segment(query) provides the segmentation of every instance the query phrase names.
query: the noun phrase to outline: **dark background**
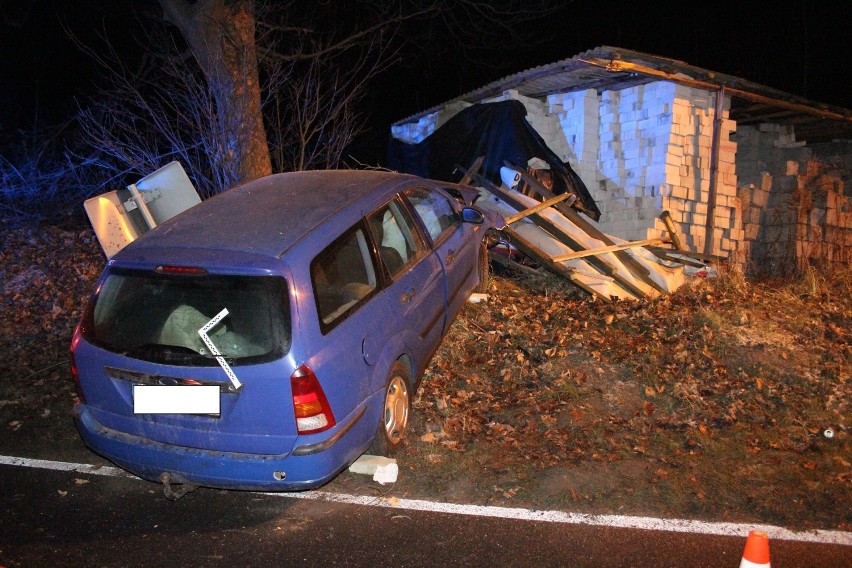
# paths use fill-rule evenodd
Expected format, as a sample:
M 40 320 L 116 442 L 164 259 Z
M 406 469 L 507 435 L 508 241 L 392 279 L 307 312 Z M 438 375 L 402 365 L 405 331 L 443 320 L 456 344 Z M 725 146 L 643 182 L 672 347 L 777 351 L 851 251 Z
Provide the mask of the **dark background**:
M 849 39 L 852 3 L 847 0 L 799 0 L 787 2 L 717 0 L 713 2 L 674 1 L 579 0 L 552 3 L 556 11 L 546 18 L 524 24 L 520 32 L 525 39 L 483 40 L 476 34 L 448 36 L 438 21 L 430 25 L 428 37 L 420 36 L 400 51 L 400 62 L 372 84 L 366 109 L 369 130 L 353 146 L 351 153 L 364 163 L 382 161 L 391 123 L 507 75 L 572 56 L 601 45 L 621 47 L 680 60 L 693 65 L 733 75 L 825 103 L 850 108 L 852 43 Z M 132 60 L 141 53 L 135 37 L 146 25 L 138 12 L 157 10 L 156 2 L 117 0 L 111 2 L 46 0 L 0 0 L 0 132 L 5 138 L 17 131 L 31 131 L 69 119 L 93 92 L 101 69 L 68 38 L 68 29 L 89 45 L 98 45 L 100 35 L 108 35 L 116 50 Z M 309 10 L 313 2 L 297 2 Z M 468 48 L 461 54 L 460 44 Z

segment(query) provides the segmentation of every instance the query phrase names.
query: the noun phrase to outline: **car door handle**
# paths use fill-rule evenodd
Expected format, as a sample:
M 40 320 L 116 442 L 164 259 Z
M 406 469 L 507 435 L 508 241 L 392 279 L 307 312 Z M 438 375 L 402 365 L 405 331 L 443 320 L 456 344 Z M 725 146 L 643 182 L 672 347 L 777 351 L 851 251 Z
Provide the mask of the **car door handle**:
M 448 264 L 452 262 L 455 259 L 456 255 L 456 251 L 450 249 L 447 254 L 446 261 Z
M 414 288 L 410 288 L 409 290 L 402 294 L 401 298 L 400 299 L 403 304 L 409 303 L 412 300 L 416 293 L 416 291 Z

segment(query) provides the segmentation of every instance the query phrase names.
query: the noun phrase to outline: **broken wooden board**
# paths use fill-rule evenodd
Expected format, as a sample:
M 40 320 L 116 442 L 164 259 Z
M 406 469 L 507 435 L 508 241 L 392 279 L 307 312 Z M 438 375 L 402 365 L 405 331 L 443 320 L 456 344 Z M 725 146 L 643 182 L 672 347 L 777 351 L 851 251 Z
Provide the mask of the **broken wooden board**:
M 567 278 L 583 289 L 603 299 L 624 298 L 639 299 L 653 297 L 662 292 L 668 293 L 677 288 L 684 280 L 683 267 L 663 266 L 658 259 L 646 251 L 650 258 L 640 252 L 628 251 L 631 261 L 641 267 L 649 276 L 641 278 L 621 262 L 615 253 L 626 251 L 606 252 L 596 256 L 555 262 L 551 258 L 586 250 L 614 246 L 620 249 L 624 242 L 609 236 L 604 240 L 595 238 L 554 209 L 548 208 L 516 221 L 512 227 L 502 230 L 521 251 L 539 261 L 545 268 Z M 498 188 L 483 178 L 476 176 L 475 180 L 484 187 L 476 204 L 498 213 L 505 218 L 511 218 L 519 212 L 538 207 L 540 202 L 507 188 Z
M 478 174 L 484 160 L 484 156 L 479 156 L 468 169 L 464 174 L 462 178 L 458 183 L 461 185 L 470 185 L 471 181 L 473 180 L 474 176 Z M 458 165 L 457 168 L 461 169 Z
M 609 245 L 615 244 L 612 239 L 601 231 L 590 221 L 586 219 L 576 210 L 567 203 L 554 207 L 572 222 L 591 236 Z M 627 253 L 618 251 L 614 254 L 636 277 L 641 279 L 662 293 L 666 293 L 665 289 L 659 286 L 649 275 L 648 269 L 636 261 Z M 545 198 L 552 198 L 554 194 L 534 177 L 527 172 L 520 170 L 509 162 L 506 162 L 507 167 L 517 171 L 525 183 L 532 187 Z
M 658 292 L 635 278 L 611 253 L 605 253 L 600 256 L 555 262 L 551 258 L 580 249 L 595 248 L 602 244 L 598 241 L 594 242 L 587 236 L 578 234 L 576 227 L 573 235 L 565 230 L 566 220 L 558 218 L 559 214 L 551 209 L 541 212 L 534 217 L 527 217 L 504 229 L 503 233 L 525 254 L 533 258 L 547 269 L 566 278 L 590 293 L 607 300 L 618 298 L 642 299 L 657 296 Z M 508 217 L 514 209 L 503 200 L 492 194 L 481 196 L 476 205 Z M 511 195 L 515 200 L 535 200 L 512 190 Z M 549 230 L 541 227 L 546 223 Z M 573 248 L 564 241 L 574 244 Z
M 566 193 L 544 201 L 535 206 L 520 212 L 504 220 L 507 226 L 521 219 L 529 216 L 542 210 L 552 206 L 571 197 L 577 198 L 572 194 L 568 194 Z
M 558 256 L 551 259 L 555 262 L 558 262 L 591 256 L 595 256 L 603 253 L 620 251 L 638 247 L 649 246 L 656 246 L 664 244 L 671 241 L 665 239 L 656 238 L 654 239 L 648 239 L 640 241 L 632 241 L 619 245 L 612 245 L 594 249 L 585 250 Z
M 653 286 L 645 286 L 630 271 L 619 264 L 614 265 L 601 258 L 591 257 L 584 263 L 574 263 L 574 268 L 579 270 L 577 277 L 570 280 L 579 285 L 581 277 L 589 280 L 588 284 L 594 283 L 600 288 L 601 284 L 595 275 L 600 274 L 606 276 L 605 283 L 615 282 L 617 291 L 614 295 L 620 297 L 631 295 L 636 298 L 655 297 L 659 291 Z M 532 241 L 526 241 L 524 253 L 536 259 L 543 266 L 551 271 L 560 265 L 551 262 L 549 254 L 561 254 L 567 251 L 579 251 L 589 249 L 589 244 L 575 240 L 574 236 L 557 226 L 545 215 L 536 214 L 526 217 L 551 238 L 562 244 L 562 248 L 553 249 L 553 243 L 548 240 L 538 243 L 537 234 L 531 235 Z M 516 191 L 497 187 L 483 177 L 474 175 L 476 182 L 499 201 L 507 204 L 508 208 L 501 210 L 500 214 L 512 219 L 512 217 L 523 218 L 513 213 L 520 211 L 541 210 L 539 202 Z M 530 229 L 522 224 L 520 230 L 511 230 L 516 239 Z M 537 248 L 536 242 L 540 246 L 544 246 L 545 250 Z M 587 264 L 598 271 L 589 270 Z M 511 234 L 504 229 L 504 234 Z M 580 231 L 584 237 L 589 238 Z M 521 200 L 515 197 L 520 196 Z

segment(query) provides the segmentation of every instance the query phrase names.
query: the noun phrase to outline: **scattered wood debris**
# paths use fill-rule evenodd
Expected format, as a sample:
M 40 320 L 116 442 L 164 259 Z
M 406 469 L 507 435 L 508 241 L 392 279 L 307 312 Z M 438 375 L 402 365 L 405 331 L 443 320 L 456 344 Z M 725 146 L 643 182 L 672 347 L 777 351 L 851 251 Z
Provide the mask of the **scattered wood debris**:
M 673 292 L 685 282 L 684 263 L 673 256 L 659 257 L 646 248 L 672 243 L 676 249 L 666 249 L 680 254 L 682 247 L 672 223 L 666 223 L 670 237 L 628 242 L 603 233 L 590 221 L 583 218 L 575 208 L 578 202 L 575 196 L 568 194 L 555 195 L 540 181 L 522 169 L 507 163 L 507 167 L 514 171 L 530 191 L 523 193 L 507 187 L 498 187 L 477 172 L 483 160 L 479 159 L 468 169 L 458 168 L 464 172 L 463 181 L 480 187 L 479 207 L 501 214 L 507 223 L 500 231 L 509 243 L 550 271 L 567 279 L 587 292 L 606 301 L 619 298 L 644 300 Z M 491 258 L 501 264 L 512 263 L 504 256 L 494 254 Z M 544 200 L 538 201 L 526 194 L 539 195 Z

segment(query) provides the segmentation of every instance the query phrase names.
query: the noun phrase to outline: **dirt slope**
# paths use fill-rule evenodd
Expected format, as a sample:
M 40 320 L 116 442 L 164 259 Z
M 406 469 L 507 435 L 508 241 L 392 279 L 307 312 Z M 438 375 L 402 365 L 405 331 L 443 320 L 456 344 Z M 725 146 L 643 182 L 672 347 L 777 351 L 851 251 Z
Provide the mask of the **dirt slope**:
M 593 301 L 552 277 L 502 275 L 493 279 L 489 303 L 467 305 L 428 369 L 416 400 L 411 442 L 398 457 L 402 472 L 396 486 L 380 490 L 397 496 L 438 497 L 453 501 L 585 511 L 777 523 L 790 527 L 850 529 L 852 518 L 852 455 L 849 436 L 852 303 L 849 274 L 826 277 L 815 272 L 794 283 L 748 283 L 735 274 L 693 284 L 674 295 L 645 303 Z M 47 226 L 6 227 L 0 231 L 0 275 L 3 308 L 0 314 L 0 427 L 5 446 L 36 456 L 40 443 L 56 460 L 76 442 L 69 418 L 74 395 L 66 356 L 71 333 L 105 260 L 89 229 Z M 371 480 L 345 473 L 334 484 L 348 490 L 378 491 Z

